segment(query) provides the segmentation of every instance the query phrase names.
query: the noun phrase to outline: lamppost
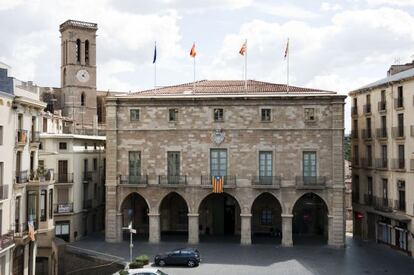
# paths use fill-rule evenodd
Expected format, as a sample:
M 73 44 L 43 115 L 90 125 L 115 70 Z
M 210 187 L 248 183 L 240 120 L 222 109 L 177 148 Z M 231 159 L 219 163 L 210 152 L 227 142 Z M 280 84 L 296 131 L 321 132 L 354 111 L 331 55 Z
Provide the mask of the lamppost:
M 131 234 L 136 234 L 136 230 L 132 228 L 132 221 L 130 222 L 128 227 L 124 227 L 121 229 L 125 230 L 129 230 L 130 236 L 130 246 L 129 244 L 130 252 L 130 264 L 132 261 L 132 251 L 133 247 L 132 238 L 133 240 L 132 236 L 134 236 Z

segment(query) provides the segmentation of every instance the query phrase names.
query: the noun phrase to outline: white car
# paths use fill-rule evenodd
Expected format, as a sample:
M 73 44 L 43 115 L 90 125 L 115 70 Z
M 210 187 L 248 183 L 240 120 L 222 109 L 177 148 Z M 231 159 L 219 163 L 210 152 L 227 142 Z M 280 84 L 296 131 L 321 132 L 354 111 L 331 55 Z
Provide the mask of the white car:
M 137 269 L 129 269 L 128 271 L 130 275 L 169 275 L 156 268 L 139 268 Z

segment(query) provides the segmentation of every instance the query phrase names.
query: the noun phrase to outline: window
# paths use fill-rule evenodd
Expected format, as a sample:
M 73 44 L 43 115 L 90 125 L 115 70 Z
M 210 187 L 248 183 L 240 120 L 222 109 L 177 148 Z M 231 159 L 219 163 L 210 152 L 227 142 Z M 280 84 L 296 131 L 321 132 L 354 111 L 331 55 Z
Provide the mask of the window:
M 59 183 L 66 183 L 70 181 L 68 173 L 68 161 L 66 160 L 58 160 L 58 172 L 57 179 Z
M 49 219 L 52 219 L 53 217 L 53 190 L 50 190 L 49 193 Z
M 356 203 L 359 203 L 359 199 L 360 195 L 359 190 L 360 189 L 359 184 L 359 176 L 357 175 L 355 175 L 352 182 L 352 201 Z
M 215 108 L 214 111 L 214 121 L 216 122 L 220 122 L 224 121 L 224 109 L 220 108 Z
M 353 159 L 354 165 L 358 166 L 359 164 L 359 149 L 358 145 L 354 145 L 354 152 Z
M 398 108 L 402 108 L 403 106 L 403 86 L 399 86 L 398 89 L 397 94 L 397 98 L 396 107 Z
M 47 213 L 46 215 L 47 201 L 47 190 L 41 190 L 40 197 L 40 220 L 42 221 L 46 221 Z
M 373 190 L 373 178 L 371 177 L 367 177 L 367 193 L 369 201 L 372 202 Z
M 227 174 L 227 150 L 225 149 L 211 149 L 210 154 L 210 171 L 212 176 L 226 176 Z
M 88 65 L 89 65 L 89 42 L 87 39 L 85 42 L 85 64 Z
M 81 106 L 85 106 L 86 97 L 84 92 L 82 92 L 81 95 Z
M 130 179 L 139 177 L 141 174 L 141 152 L 139 151 L 130 151 L 129 154 L 129 173 Z
M 130 121 L 139 121 L 140 119 L 140 113 L 139 111 L 141 110 L 137 109 L 131 109 L 130 112 Z
M 3 126 L 0 126 L 0 145 L 3 145 Z
M 368 167 L 372 167 L 372 147 L 371 145 L 367 145 L 366 148 L 367 165 Z
M 0 186 L 2 186 L 4 182 L 4 175 L 3 177 L 4 169 L 4 162 L 0 162 Z
M 39 142 L 39 150 L 43 150 L 43 142 Z
M 169 166 L 167 167 L 168 173 L 168 180 L 170 183 L 170 180 L 177 180 L 176 177 L 180 175 L 180 152 L 168 152 L 167 155 L 168 161 L 167 165 Z
M 387 121 L 386 116 L 381 116 L 381 124 L 380 133 L 380 137 L 386 137 Z
M 303 155 L 303 170 L 304 184 L 309 184 L 314 183 L 315 179 L 317 175 L 317 169 L 316 152 L 315 152 L 309 151 L 311 152 L 304 152 Z
M 270 122 L 271 120 L 271 109 L 265 108 L 267 109 L 261 109 L 261 121 L 264 122 Z
M 263 152 L 259 152 L 259 179 L 261 183 L 269 183 L 269 185 L 272 181 L 271 176 L 272 178 L 273 173 L 272 172 L 272 155 L 273 155 L 271 151 L 261 151 Z
M 98 144 L 94 143 L 94 150 L 97 150 L 97 145 Z
M 59 142 L 59 150 L 67 150 L 67 143 L 65 142 Z
M 260 223 L 261 221 L 261 225 L 272 225 L 272 213 L 271 209 L 267 208 L 263 208 L 265 209 L 262 209 Z
M 94 171 L 96 171 L 98 166 L 97 162 L 97 158 L 94 158 L 93 161 L 93 167 Z
M 304 113 L 305 111 L 305 121 L 315 121 L 315 109 L 313 108 L 305 108 Z
M 369 117 L 367 118 L 366 119 L 366 124 L 367 130 L 366 128 L 367 133 L 366 134 L 366 138 L 372 138 L 372 133 L 371 122 L 371 118 Z
M 65 221 L 67 222 L 56 222 L 55 227 L 55 234 L 56 236 L 61 238 L 66 241 L 69 241 L 70 231 L 70 226 L 69 222 Z
M 405 167 L 405 146 L 403 145 L 398 145 L 398 168 L 400 169 L 404 169 Z
M 33 221 L 35 224 L 37 221 L 37 210 L 38 212 L 37 206 L 37 202 L 38 198 L 36 192 L 37 191 L 27 191 L 27 212 L 26 210 L 27 216 L 27 221 Z
M 169 109 L 169 121 L 172 122 L 178 121 L 178 109 Z
M 84 143 L 84 149 L 87 150 L 88 148 L 88 147 L 87 143 Z
M 81 43 L 80 39 L 77 39 L 76 42 L 76 59 L 77 63 L 80 63 L 81 59 Z
M 398 195 L 398 205 L 396 205 L 398 208 L 398 210 L 405 211 L 406 207 L 405 196 L 405 181 L 401 180 L 399 180 L 397 181 Z
M 397 136 L 398 137 L 404 137 L 404 114 L 402 113 L 400 114 L 398 114 L 398 124 L 397 131 L 398 129 Z
M 48 132 L 48 123 L 46 122 L 48 122 L 47 118 L 43 118 L 43 132 L 46 133 Z
M 383 184 L 382 188 L 383 192 L 382 193 L 384 201 L 388 200 L 388 180 L 384 178 L 383 180 L 382 178 L 382 186 Z

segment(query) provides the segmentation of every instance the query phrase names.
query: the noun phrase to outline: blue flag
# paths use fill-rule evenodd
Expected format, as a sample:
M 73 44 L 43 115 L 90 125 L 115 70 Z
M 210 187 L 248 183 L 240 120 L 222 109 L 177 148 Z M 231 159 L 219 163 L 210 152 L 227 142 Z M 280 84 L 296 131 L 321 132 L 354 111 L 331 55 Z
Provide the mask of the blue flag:
M 152 61 L 153 65 L 156 61 L 157 55 L 156 42 L 154 46 L 154 50 L 153 63 Z

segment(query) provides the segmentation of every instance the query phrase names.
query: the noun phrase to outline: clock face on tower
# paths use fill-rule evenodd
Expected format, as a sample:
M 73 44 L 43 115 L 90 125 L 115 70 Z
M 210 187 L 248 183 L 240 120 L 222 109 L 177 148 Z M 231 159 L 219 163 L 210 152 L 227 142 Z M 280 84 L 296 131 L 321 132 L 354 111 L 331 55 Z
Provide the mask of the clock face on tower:
M 81 69 L 77 72 L 76 77 L 80 82 L 84 83 L 88 81 L 90 77 L 88 71 L 84 69 Z

